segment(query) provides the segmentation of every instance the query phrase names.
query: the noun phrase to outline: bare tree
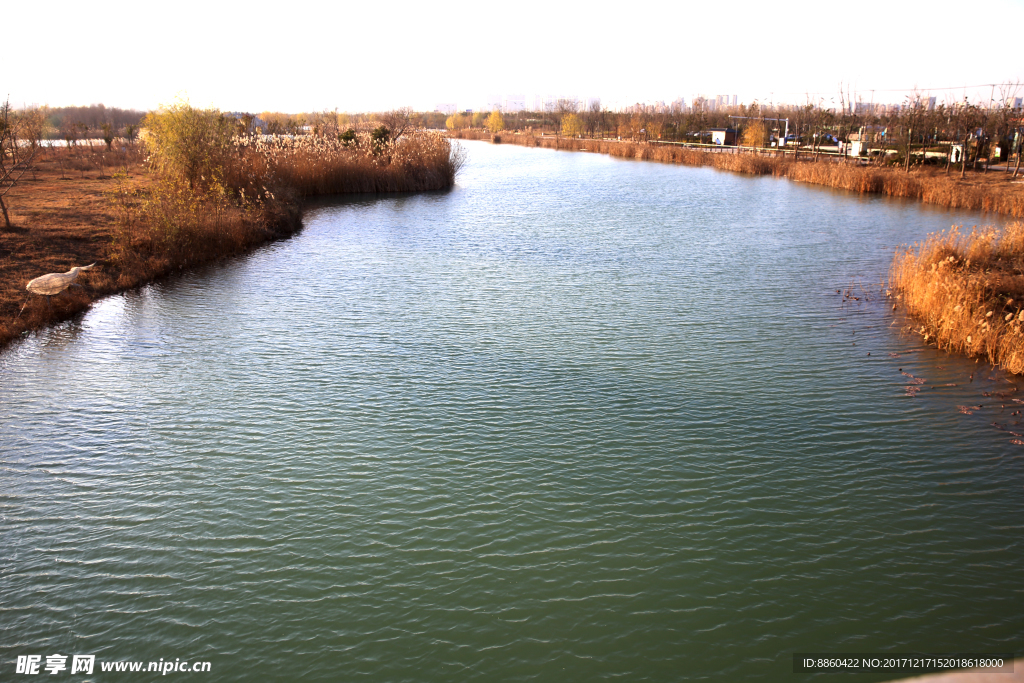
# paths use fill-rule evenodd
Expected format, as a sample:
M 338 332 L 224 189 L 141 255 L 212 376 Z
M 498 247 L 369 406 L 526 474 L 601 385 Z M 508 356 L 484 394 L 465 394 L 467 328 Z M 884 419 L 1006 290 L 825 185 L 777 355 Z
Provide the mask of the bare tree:
M 961 178 L 965 177 L 969 153 L 969 145 L 974 131 L 979 121 L 979 112 L 977 107 L 973 105 L 966 99 L 956 107 L 955 118 L 957 134 L 956 138 L 960 147 L 959 154 L 959 161 L 961 165 Z
M 109 153 L 111 150 L 112 144 L 115 137 L 115 132 L 111 123 L 107 122 L 101 125 L 102 137 Z
M 396 142 L 401 136 L 411 132 L 414 127 L 413 118 L 412 119 L 413 111 L 410 107 L 403 107 L 378 115 L 378 119 L 388 132 L 389 139 Z
M 1015 132 L 1014 143 L 1016 150 L 1016 161 L 1013 176 L 1015 180 L 1020 169 L 1022 152 L 1024 152 L 1024 126 L 1018 126 Z
M 937 108 L 936 113 L 936 119 L 946 121 L 942 128 L 943 138 L 948 137 L 953 118 L 953 107 L 956 105 L 949 103 L 944 103 Z M 947 157 L 945 169 L 946 175 L 949 175 L 950 166 L 952 154 L 952 141 L 947 151 Z
M 652 139 L 657 140 L 661 139 L 664 128 L 665 121 L 665 117 L 663 113 L 654 112 L 650 116 L 645 127 L 645 134 L 646 139 Z
M 341 133 L 341 120 L 337 109 L 333 110 L 325 110 L 321 112 L 314 112 L 311 116 L 312 131 L 314 135 L 321 136 L 332 139 L 337 139 Z
M 0 107 L 0 212 L 3 216 L 6 229 L 10 230 L 12 227 L 5 198 L 28 170 L 36 152 L 36 145 L 24 146 L 20 143 L 16 117 L 13 114 L 8 98 Z
M 996 125 L 995 132 L 1001 146 L 1009 152 L 1013 149 L 1014 141 L 1015 124 L 1021 113 L 1013 108 L 1014 101 L 1022 86 L 1020 80 L 999 85 L 999 108 L 996 113 L 995 120 Z M 1009 173 L 1009 154 L 1007 154 L 1006 172 Z
M 60 136 L 64 140 L 69 153 L 72 147 L 76 146 L 79 134 L 79 128 L 77 124 L 69 120 L 67 120 L 61 124 L 59 131 Z
M 641 142 L 645 141 L 647 121 L 647 117 L 642 107 L 638 107 L 632 114 L 629 119 L 629 131 L 631 139 L 636 142 Z
M 913 140 L 915 133 L 920 134 L 920 130 L 926 117 L 927 110 L 922 95 L 916 91 L 908 97 L 905 104 L 901 111 L 901 118 L 906 128 L 906 149 L 905 172 L 909 173 L 911 164 Z M 927 155 L 926 146 L 922 149 L 922 166 Z
M 603 129 L 603 112 L 601 106 L 600 100 L 596 99 L 591 102 L 589 107 L 584 113 L 584 126 L 589 136 L 594 139 L 595 134 L 599 127 Z
M 46 127 L 46 108 L 32 107 L 20 111 L 17 115 L 18 121 L 19 137 L 23 140 L 27 141 L 34 150 L 39 147 L 43 138 Z

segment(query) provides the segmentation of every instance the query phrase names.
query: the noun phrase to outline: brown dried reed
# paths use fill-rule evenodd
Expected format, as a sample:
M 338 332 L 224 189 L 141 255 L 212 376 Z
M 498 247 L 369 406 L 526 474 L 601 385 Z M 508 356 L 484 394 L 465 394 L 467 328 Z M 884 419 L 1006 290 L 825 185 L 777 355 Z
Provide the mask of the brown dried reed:
M 587 151 L 621 157 L 715 168 L 754 175 L 767 175 L 860 193 L 874 193 L 917 200 L 944 207 L 996 212 L 1015 217 L 1024 217 L 1024 184 L 1007 182 L 993 175 L 989 182 L 964 182 L 957 177 L 930 170 L 908 174 L 898 169 L 863 165 L 829 159 L 803 160 L 779 156 L 775 150 L 754 151 L 742 148 L 724 148 L 714 149 L 685 147 L 680 145 L 641 143 L 629 141 L 581 139 L 532 135 L 506 132 L 501 135 L 501 143 L 575 151 Z M 467 139 L 490 139 L 485 131 L 463 130 L 453 132 L 452 137 Z
M 347 143 L 322 137 L 256 137 L 228 140 L 227 153 L 215 155 L 217 160 L 196 183 L 170 172 L 159 173 L 151 165 L 130 181 L 127 170 L 141 161 L 135 148 L 108 153 L 79 149 L 48 149 L 43 157 L 64 177 L 64 171 L 74 171 L 70 184 L 86 183 L 85 171 L 107 171 L 110 184 L 104 192 L 117 219 L 111 226 L 107 215 L 97 218 L 109 226 L 110 246 L 86 256 L 103 265 L 87 282 L 88 289 L 69 290 L 49 303 L 37 297 L 6 306 L 0 321 L 0 347 L 28 330 L 69 318 L 87 308 L 93 298 L 143 284 L 178 270 L 244 252 L 269 240 L 289 235 L 300 227 L 300 198 L 323 194 L 437 190 L 451 188 L 465 159 L 464 150 L 441 135 L 411 134 L 394 141 L 373 141 L 368 134 Z M 23 290 L 2 292 L 15 301 L 24 295 Z M 51 241 L 46 249 L 63 249 Z
M 137 213 L 133 216 L 129 201 L 121 199 L 118 207 L 121 219 L 113 232 L 109 260 L 117 269 L 117 287 L 130 288 L 183 268 L 241 253 L 269 240 L 286 236 L 298 228 L 300 224 L 298 205 L 275 198 L 258 198 L 241 201 L 234 200 L 225 194 L 217 195 L 193 192 L 179 185 L 158 182 L 146 191 L 136 194 Z
M 340 140 L 317 136 L 289 137 L 285 136 L 240 138 L 235 141 L 236 157 L 227 170 L 226 185 L 264 194 L 275 189 L 289 191 L 300 197 L 347 193 L 409 192 L 447 189 L 452 187 L 463 158 L 461 150 L 453 147 L 450 141 L 441 135 L 421 133 L 374 145 L 368 140 L 347 144 Z
M 944 232 L 931 234 L 924 242 L 897 252 L 890 270 L 890 292 L 916 321 L 915 331 L 942 349 L 982 357 L 1012 373 L 1024 374 L 1024 222 L 1014 222 L 1000 230 L 992 228 L 974 229 L 967 235 L 957 225 Z
M 419 134 L 373 145 L 367 138 L 354 144 L 319 136 L 250 136 L 235 138 L 216 172 L 218 180 L 195 187 L 175 177 L 164 177 L 144 192 L 121 186 L 111 195 L 121 219 L 114 236 L 110 258 L 121 268 L 120 284 L 127 287 L 181 267 L 239 253 L 255 245 L 293 232 L 300 225 L 298 198 L 325 194 L 403 192 L 451 188 L 465 155 L 441 135 Z

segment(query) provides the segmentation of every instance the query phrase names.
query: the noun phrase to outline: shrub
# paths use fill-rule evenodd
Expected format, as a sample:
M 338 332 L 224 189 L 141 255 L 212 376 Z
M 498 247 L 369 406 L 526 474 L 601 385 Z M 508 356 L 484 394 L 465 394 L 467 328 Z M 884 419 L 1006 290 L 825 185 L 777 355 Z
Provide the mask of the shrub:
M 373 130 L 370 136 L 372 152 L 376 155 L 381 155 L 384 151 L 386 146 L 390 139 L 390 132 L 388 128 L 382 125 Z
M 185 101 L 180 100 L 146 116 L 144 124 L 146 130 L 145 143 L 154 169 L 169 181 L 184 183 L 193 191 L 205 192 L 219 185 L 233 136 L 234 122 L 225 118 L 220 112 L 214 109 L 204 110 L 194 108 Z

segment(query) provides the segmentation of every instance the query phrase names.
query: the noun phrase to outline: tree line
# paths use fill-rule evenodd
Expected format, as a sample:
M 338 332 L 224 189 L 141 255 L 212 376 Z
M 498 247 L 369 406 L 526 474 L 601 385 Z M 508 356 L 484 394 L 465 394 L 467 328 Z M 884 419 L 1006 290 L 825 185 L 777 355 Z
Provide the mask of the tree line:
M 379 141 L 398 139 L 405 130 L 486 128 L 493 133 L 507 130 L 525 133 L 652 142 L 711 143 L 710 129 L 730 128 L 737 131 L 736 143 L 750 147 L 798 146 L 819 154 L 822 148 L 864 141 L 878 163 L 901 164 L 907 168 L 927 162 L 953 165 L 962 170 L 981 161 L 1018 159 L 1024 139 L 1024 118 L 1017 104 L 1021 83 L 1003 85 L 989 107 L 954 98 L 939 104 L 917 92 L 897 105 L 878 106 L 855 103 L 842 95 L 834 106 L 809 99 L 803 106 L 754 103 L 718 108 L 699 97 L 688 106 L 634 106 L 624 111 L 612 111 L 595 101 L 584 107 L 575 99 L 558 100 L 551 110 L 542 111 L 438 113 L 412 111 L 409 107 L 380 113 L 345 113 L 336 109 L 302 113 L 264 112 L 230 114 L 239 133 L 262 133 L 274 135 L 312 135 L 336 138 L 364 133 Z M 34 147 L 48 140 L 63 140 L 70 148 L 86 140 L 103 140 L 108 148 L 116 138 L 134 141 L 147 112 L 97 105 L 64 107 L 31 107 L 10 111 L 9 136 Z
M 611 111 L 597 102 L 583 108 L 576 100 L 561 100 L 549 111 L 483 112 L 453 114 L 446 119 L 447 129 L 486 128 L 494 133 L 504 130 L 526 133 L 652 142 L 711 143 L 711 129 L 734 128 L 737 144 L 752 147 L 803 146 L 818 155 L 823 147 L 845 149 L 850 142 L 865 142 L 879 163 L 910 165 L 929 163 L 957 164 L 961 170 L 982 160 L 1005 161 L 1015 155 L 1019 163 L 1024 134 L 1024 111 L 1017 105 L 1020 85 L 1010 84 L 1000 89 L 1001 97 L 989 106 L 980 106 L 965 99 L 939 103 L 916 92 L 897 105 L 873 106 L 841 100 L 834 108 L 812 100 L 803 105 L 773 105 L 756 102 L 717 109 L 698 97 L 690 106 L 657 107 L 637 105 L 625 111 Z

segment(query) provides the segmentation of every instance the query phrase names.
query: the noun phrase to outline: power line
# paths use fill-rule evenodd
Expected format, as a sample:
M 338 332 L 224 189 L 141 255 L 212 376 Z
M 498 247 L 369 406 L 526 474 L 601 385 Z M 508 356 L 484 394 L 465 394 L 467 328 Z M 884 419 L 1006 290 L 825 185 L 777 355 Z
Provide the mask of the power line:
M 1015 86 L 1020 87 L 1024 84 L 1019 81 L 1008 81 L 999 83 L 988 83 L 972 85 L 963 85 L 947 87 L 922 87 L 918 86 L 903 88 L 886 89 L 874 88 L 844 88 L 855 92 L 859 91 L 864 93 L 868 91 L 881 93 L 886 92 L 906 92 L 919 91 L 923 92 L 964 90 L 973 88 L 1007 86 Z M 783 92 L 775 91 L 776 94 L 787 95 L 833 95 L 841 91 L 832 90 L 828 91 L 793 91 Z

